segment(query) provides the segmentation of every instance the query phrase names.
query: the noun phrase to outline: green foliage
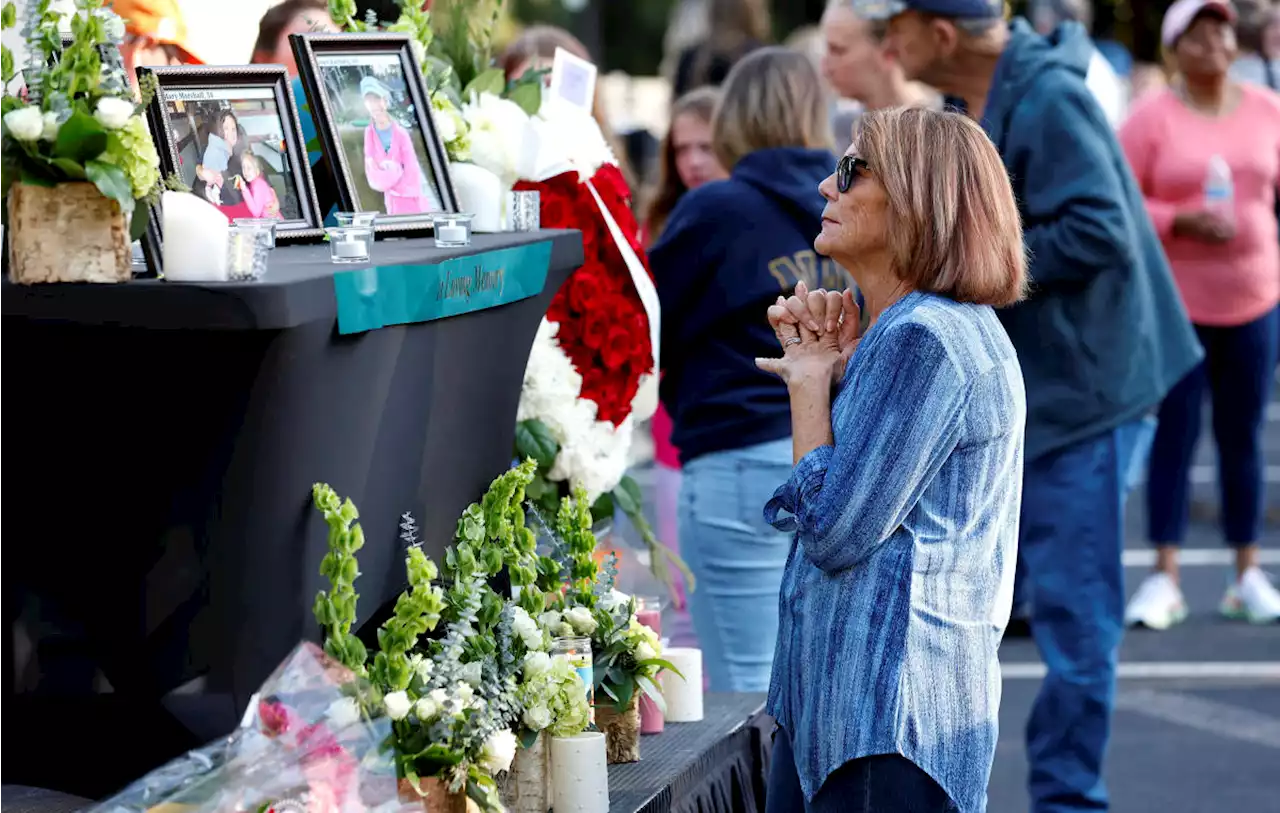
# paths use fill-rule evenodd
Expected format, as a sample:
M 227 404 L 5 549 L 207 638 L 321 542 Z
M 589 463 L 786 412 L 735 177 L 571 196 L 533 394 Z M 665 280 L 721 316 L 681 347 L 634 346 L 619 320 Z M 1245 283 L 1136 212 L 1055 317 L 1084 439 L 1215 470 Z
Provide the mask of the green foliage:
M 318 483 L 313 486 L 313 501 L 324 517 L 329 528 L 328 551 L 321 561 L 320 573 L 330 580 L 330 591 L 319 590 L 313 605 L 314 616 L 325 632 L 324 650 L 331 656 L 361 676 L 366 675 L 367 652 L 365 646 L 350 630 L 356 619 L 357 594 L 353 585 L 359 574 L 356 552 L 364 546 L 363 530 L 356 521 L 359 512 L 350 500 L 342 501 L 330 486 Z

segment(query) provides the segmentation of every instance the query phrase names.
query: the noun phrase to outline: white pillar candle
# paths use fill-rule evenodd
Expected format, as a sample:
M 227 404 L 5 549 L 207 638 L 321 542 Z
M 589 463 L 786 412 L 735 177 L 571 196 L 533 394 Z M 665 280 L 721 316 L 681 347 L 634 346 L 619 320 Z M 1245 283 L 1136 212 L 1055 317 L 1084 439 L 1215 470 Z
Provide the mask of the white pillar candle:
M 662 656 L 680 671 L 682 677 L 670 671 L 663 671 L 659 676 L 666 707 L 665 720 L 672 723 L 695 722 L 703 720 L 703 699 L 702 652 L 698 648 L 677 648 L 664 649 Z
M 479 233 L 495 233 L 503 230 L 502 219 L 504 200 L 504 191 L 501 179 L 493 172 L 477 165 L 466 163 L 452 163 L 449 168 L 461 211 L 473 214 L 472 231 Z M 452 239 L 440 234 L 442 240 Z
M 584 732 L 571 737 L 551 738 L 551 760 L 553 808 L 557 813 L 609 813 L 608 769 L 604 734 L 599 732 Z
M 225 215 L 210 203 L 193 194 L 167 191 L 162 194 L 162 209 L 163 271 L 166 280 L 180 282 L 226 281 L 228 277 L 227 263 L 229 223 Z

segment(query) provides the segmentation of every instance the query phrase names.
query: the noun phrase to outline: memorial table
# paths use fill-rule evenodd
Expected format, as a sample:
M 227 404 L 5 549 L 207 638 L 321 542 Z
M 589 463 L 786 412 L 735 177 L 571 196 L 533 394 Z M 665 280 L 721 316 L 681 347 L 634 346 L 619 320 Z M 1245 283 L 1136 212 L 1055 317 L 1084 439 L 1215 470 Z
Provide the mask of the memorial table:
M 466 249 L 436 249 L 430 239 L 377 242 L 370 258 L 378 267 L 434 265 L 445 260 L 550 240 L 550 264 L 540 293 L 522 300 L 446 318 L 343 335 L 338 332 L 334 273 L 362 267 L 332 265 L 327 245 L 279 247 L 273 252 L 266 278 L 257 282 L 194 284 L 141 280 L 119 285 L 56 285 L 3 287 L 6 464 L 4 597 L 7 653 L 13 653 L 15 624 L 27 669 L 20 676 L 7 656 L 4 732 L 5 780 L 99 797 L 180 752 L 231 730 L 256 687 L 299 639 L 318 637 L 311 610 L 326 544 L 325 523 L 309 502 L 312 482 L 325 481 L 360 506 L 367 542 L 360 554 L 362 617 L 400 593 L 404 578 L 398 518 L 408 511 L 418 520 L 426 552 L 436 558 L 451 540 L 458 515 L 510 464 L 517 403 L 532 339 L 554 293 L 583 259 L 581 235 L 573 230 L 521 234 L 477 235 Z M 64 757 L 70 740 L 92 753 L 69 772 Z M 125 735 L 129 748 L 112 748 Z

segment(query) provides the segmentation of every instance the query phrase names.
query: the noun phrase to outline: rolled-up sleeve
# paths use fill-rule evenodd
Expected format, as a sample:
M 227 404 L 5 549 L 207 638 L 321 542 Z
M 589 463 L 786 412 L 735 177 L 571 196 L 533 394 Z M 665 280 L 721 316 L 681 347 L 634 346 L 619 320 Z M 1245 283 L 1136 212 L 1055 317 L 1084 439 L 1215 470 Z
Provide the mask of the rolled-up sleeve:
M 829 572 L 852 567 L 872 554 L 899 527 L 957 445 L 971 385 L 949 355 L 941 339 L 926 325 L 912 323 L 896 326 L 870 349 L 864 369 L 851 364 L 846 385 L 832 406 L 833 445 L 816 448 L 797 463 L 790 476 L 765 506 L 765 519 L 780 530 L 796 532 L 807 557 L 818 567 Z

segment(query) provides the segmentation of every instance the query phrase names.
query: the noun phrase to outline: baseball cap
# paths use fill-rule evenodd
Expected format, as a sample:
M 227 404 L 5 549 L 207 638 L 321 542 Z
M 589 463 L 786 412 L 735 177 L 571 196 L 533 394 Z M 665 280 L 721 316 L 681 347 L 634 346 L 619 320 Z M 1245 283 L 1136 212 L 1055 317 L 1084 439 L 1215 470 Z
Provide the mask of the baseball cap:
M 124 20 L 127 33 L 134 36 L 146 37 L 159 44 L 173 45 L 180 48 L 190 56 L 192 62 L 199 62 L 190 51 L 187 26 L 176 0 L 111 0 L 111 5 L 114 12 Z
M 853 11 L 861 18 L 873 21 L 884 21 L 907 11 L 914 11 L 946 18 L 979 20 L 1000 19 L 1004 17 L 1004 0 L 853 0 Z
M 1162 43 L 1167 48 L 1171 48 L 1201 13 L 1209 13 L 1220 17 L 1228 23 L 1235 23 L 1236 13 L 1230 4 L 1221 0 L 1177 0 L 1168 9 L 1163 19 L 1161 30 Z

